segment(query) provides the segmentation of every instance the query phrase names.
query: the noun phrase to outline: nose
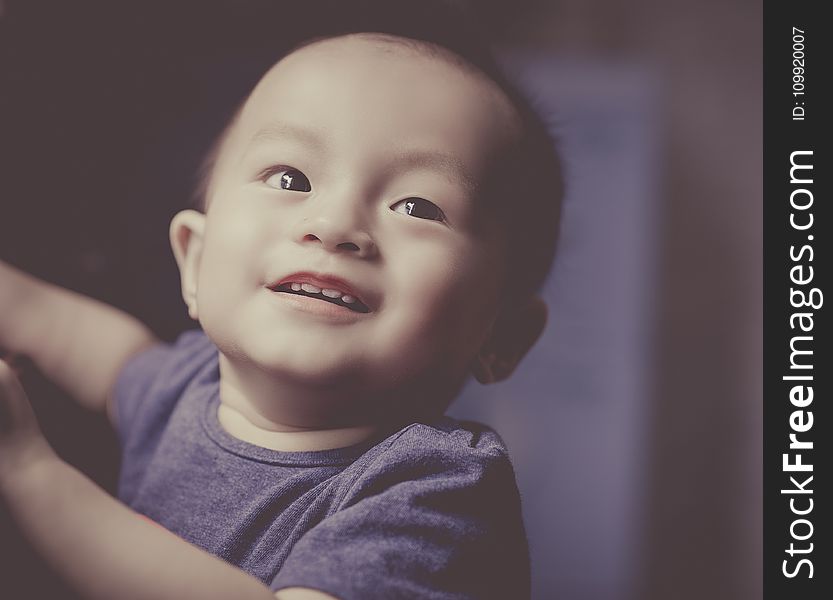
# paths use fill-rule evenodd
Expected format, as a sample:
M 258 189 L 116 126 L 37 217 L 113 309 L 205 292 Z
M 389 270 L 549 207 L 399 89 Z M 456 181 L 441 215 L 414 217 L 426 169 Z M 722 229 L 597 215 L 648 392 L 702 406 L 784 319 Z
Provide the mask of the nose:
M 376 255 L 377 251 L 376 245 L 369 233 L 357 225 L 357 219 L 349 217 L 346 211 L 331 210 L 326 212 L 321 211 L 316 214 L 304 216 L 296 225 L 295 239 L 300 243 L 307 244 L 320 244 L 326 251 L 350 254 L 360 258 L 371 258 Z

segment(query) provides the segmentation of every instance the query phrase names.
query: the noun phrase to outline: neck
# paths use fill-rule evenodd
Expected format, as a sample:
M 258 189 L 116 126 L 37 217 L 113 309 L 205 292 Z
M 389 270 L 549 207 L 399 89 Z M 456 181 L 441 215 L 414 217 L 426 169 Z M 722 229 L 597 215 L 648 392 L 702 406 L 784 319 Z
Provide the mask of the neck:
M 369 395 L 360 398 L 358 392 L 350 393 L 344 386 L 328 385 L 312 386 L 296 382 L 280 380 L 250 364 L 233 363 L 220 353 L 220 404 L 218 419 L 225 430 L 234 437 L 259 446 L 281 451 L 307 451 L 326 450 L 354 445 L 395 430 L 405 422 L 388 415 L 383 415 L 372 408 L 382 405 Z

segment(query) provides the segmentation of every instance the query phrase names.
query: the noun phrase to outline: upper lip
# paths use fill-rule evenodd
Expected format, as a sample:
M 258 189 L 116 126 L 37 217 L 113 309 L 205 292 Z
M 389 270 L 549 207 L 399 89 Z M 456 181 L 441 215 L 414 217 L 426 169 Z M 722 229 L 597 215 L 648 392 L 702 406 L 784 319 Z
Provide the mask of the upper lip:
M 372 298 L 368 298 L 368 294 L 357 290 L 353 285 L 341 278 L 333 275 L 306 271 L 307 272 L 296 272 L 283 277 L 273 283 L 269 284 L 267 287 L 273 290 L 284 284 L 293 283 L 307 283 L 323 289 L 333 289 L 356 298 L 371 310 L 375 308 Z

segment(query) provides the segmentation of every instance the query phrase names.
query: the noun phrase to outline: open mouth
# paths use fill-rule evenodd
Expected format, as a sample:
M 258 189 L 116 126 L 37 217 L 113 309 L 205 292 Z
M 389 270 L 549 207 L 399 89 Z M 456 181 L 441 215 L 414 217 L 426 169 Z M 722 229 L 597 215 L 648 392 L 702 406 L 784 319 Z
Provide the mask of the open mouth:
M 370 309 L 357 298 L 349 294 L 346 294 L 338 290 L 327 288 L 323 288 L 304 282 L 285 282 L 270 288 L 273 292 L 280 292 L 310 297 L 337 305 L 359 313 L 369 313 Z

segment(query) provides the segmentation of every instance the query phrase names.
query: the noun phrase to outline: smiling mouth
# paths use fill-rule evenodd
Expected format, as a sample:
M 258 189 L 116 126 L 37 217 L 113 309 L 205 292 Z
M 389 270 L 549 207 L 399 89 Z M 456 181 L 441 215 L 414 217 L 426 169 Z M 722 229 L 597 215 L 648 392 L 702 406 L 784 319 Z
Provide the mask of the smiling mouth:
M 369 313 L 370 309 L 357 298 L 353 296 L 334 289 L 322 288 L 308 283 L 292 282 L 286 282 L 270 288 L 274 292 L 279 292 L 304 296 L 320 300 L 337 305 L 358 313 Z

